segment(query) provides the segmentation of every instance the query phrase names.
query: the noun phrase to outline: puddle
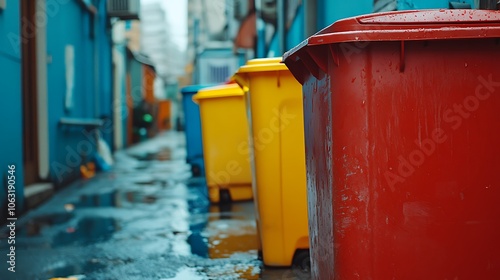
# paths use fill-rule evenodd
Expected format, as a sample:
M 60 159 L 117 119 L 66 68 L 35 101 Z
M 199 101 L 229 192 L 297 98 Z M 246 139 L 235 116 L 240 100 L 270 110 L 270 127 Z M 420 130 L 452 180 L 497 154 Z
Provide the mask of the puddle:
M 196 194 L 192 194 L 192 197 L 191 197 L 187 200 L 189 212 L 192 214 L 199 214 L 208 213 L 210 208 L 210 204 L 208 200 L 203 192 L 200 192 Z
M 156 181 L 154 180 L 149 180 L 147 181 L 140 181 L 134 182 L 134 184 L 144 186 L 151 186 L 156 184 Z
M 35 217 L 26 223 L 19 226 L 16 231 L 16 236 L 29 237 L 35 236 L 39 235 L 44 228 L 59 224 L 62 224 L 68 221 L 75 216 L 73 213 L 69 213 L 63 212 L 65 213 L 57 213 L 39 216 Z
M 201 232 L 193 232 L 187 239 L 188 244 L 190 245 L 192 255 L 196 255 L 205 258 L 209 258 L 209 253 L 208 240 L 207 238 L 203 236 Z
M 64 265 L 57 267 L 51 268 L 45 271 L 44 275 L 46 279 L 59 277 L 63 278 L 71 276 L 81 275 L 83 277 L 79 279 L 85 279 L 84 275 L 104 269 L 107 266 L 99 262 L 94 260 L 90 260 L 86 262 L 81 264 L 70 264 Z
M 206 187 L 206 179 L 202 177 L 192 177 L 187 180 L 186 181 L 186 185 L 189 187 L 199 187 L 201 186 Z
M 69 227 L 64 231 L 59 232 L 53 239 L 54 247 L 58 247 L 72 245 L 76 245 L 85 246 L 103 242 L 109 240 L 116 231 L 120 230 L 120 229 L 116 220 L 112 218 L 98 217 L 86 217 L 79 221 L 75 228 Z
M 94 194 L 85 194 L 80 196 L 80 200 L 76 205 L 80 207 L 114 207 L 116 206 L 117 196 L 118 191 L 113 191 L 109 192 Z
M 147 195 L 141 192 L 135 191 L 129 191 L 124 194 L 125 200 L 131 203 L 140 203 L 151 204 L 156 202 L 157 201 L 157 197 L 153 195 Z
M 257 259 L 258 241 L 255 227 L 253 224 L 244 222 L 230 223 L 220 220 L 219 223 L 215 222 L 209 223 L 206 230 L 209 236 L 208 241 L 209 258 L 213 259 L 228 258 L 235 253 L 244 252 L 255 251 L 255 259 Z
M 137 165 L 135 168 L 135 170 L 144 170 L 148 168 L 149 166 L 149 164 L 145 164 L 141 165 Z
M 185 267 L 182 268 L 182 269 L 178 271 L 175 277 L 171 278 L 161 279 L 164 280 L 170 279 L 173 280 L 184 280 L 188 279 L 193 280 L 202 280 L 207 278 L 203 277 L 198 273 L 197 273 L 195 268 Z
M 295 268 L 289 268 L 263 267 L 261 274 L 259 279 L 266 280 L 282 279 L 285 280 L 307 280 L 312 279 L 310 272 Z
M 129 154 L 131 157 L 140 161 L 154 161 L 152 160 L 164 161 L 171 160 L 172 158 L 172 151 L 170 147 L 162 147 L 164 148 L 160 148 L 158 151 L 152 152 L 148 152 L 140 154 Z
M 158 154 L 156 155 L 156 159 L 160 161 L 164 161 L 171 160 L 172 158 L 172 153 L 171 149 L 167 147 L 160 150 Z
M 240 252 L 244 252 L 255 251 L 254 259 L 257 259 L 258 241 L 254 217 L 247 218 L 237 211 L 253 211 L 253 208 L 246 209 L 239 204 L 229 204 L 225 205 L 211 205 L 208 212 L 202 213 L 193 213 L 191 210 L 191 222 L 196 221 L 197 223 L 190 224 L 190 234 L 187 239 L 187 243 L 190 245 L 192 254 L 211 259 L 219 259 L 228 258 L 235 253 Z
M 261 279 L 261 275 L 260 262 L 256 261 L 252 261 L 248 259 L 243 259 L 245 260 L 241 260 L 241 263 L 234 263 L 230 264 L 218 265 L 208 267 L 203 270 L 207 275 L 208 279 Z M 271 278 L 276 279 L 288 280 L 288 278 Z
M 157 158 L 157 152 L 147 152 L 143 154 L 129 154 L 131 157 L 136 159 L 140 161 L 151 161 Z
M 156 202 L 158 198 L 156 196 L 138 191 L 126 191 L 124 192 L 115 190 L 115 191 L 103 193 L 95 194 L 88 194 L 80 196 L 80 201 L 74 204 L 77 207 L 115 207 L 120 208 L 124 206 L 124 202 L 133 203 L 137 203 L 152 204 Z

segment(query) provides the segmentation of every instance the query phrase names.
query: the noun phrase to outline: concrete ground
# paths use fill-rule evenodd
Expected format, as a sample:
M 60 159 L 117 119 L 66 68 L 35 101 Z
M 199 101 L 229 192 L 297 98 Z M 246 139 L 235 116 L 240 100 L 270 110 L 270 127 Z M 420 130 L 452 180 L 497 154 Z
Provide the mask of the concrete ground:
M 16 237 L 16 273 L 8 272 L 6 263 L 9 244 L 5 243 L 8 232 L 5 228 L 0 231 L 0 279 L 49 279 L 57 277 L 79 279 L 238 279 L 310 279 L 309 273 L 298 269 L 275 269 L 264 267 L 257 255 L 257 242 L 253 202 L 247 202 L 221 206 L 209 204 L 204 179 L 191 177 L 190 166 L 185 163 L 185 151 L 184 134 L 169 131 L 149 141 L 116 154 L 116 162 L 112 171 L 98 174 L 94 178 L 77 182 L 53 196 L 51 200 L 17 220 Z

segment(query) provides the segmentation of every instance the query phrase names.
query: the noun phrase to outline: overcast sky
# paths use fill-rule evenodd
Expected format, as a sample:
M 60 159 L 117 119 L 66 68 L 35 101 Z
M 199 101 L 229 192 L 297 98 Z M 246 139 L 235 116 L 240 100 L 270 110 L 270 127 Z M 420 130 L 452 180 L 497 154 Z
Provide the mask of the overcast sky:
M 141 0 L 142 3 L 162 3 L 162 5 L 167 14 L 167 19 L 171 28 L 170 33 L 172 35 L 172 39 L 179 47 L 181 51 L 185 51 L 187 46 L 187 32 L 187 0 Z

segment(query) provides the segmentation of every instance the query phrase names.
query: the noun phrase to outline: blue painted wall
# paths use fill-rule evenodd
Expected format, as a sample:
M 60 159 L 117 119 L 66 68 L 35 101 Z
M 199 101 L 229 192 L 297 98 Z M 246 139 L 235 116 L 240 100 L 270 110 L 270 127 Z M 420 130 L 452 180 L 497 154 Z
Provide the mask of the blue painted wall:
M 121 103 L 115 102 L 113 100 L 113 105 L 114 109 L 119 110 L 121 112 L 120 116 L 122 125 L 121 146 L 126 148 L 127 144 L 127 132 L 128 114 L 128 110 L 126 100 L 127 87 L 126 82 L 126 72 L 128 66 L 126 56 L 127 58 L 127 50 L 126 45 L 121 44 L 119 45 L 115 45 L 115 50 L 119 52 L 124 59 L 123 71 L 123 75 L 118 79 L 120 79 L 121 89 L 122 89 L 120 94 L 121 96 Z M 118 71 L 118 69 L 115 70 Z
M 285 51 L 292 48 L 304 40 L 304 19 L 304 5 L 301 5 L 297 10 L 296 17 L 287 31 L 285 38 Z M 264 40 L 260 39 L 258 40 L 257 57 L 275 57 L 283 55 L 279 52 L 278 31 L 273 36 L 268 46 L 266 47 Z M 262 31 L 264 30 L 258 30 L 259 38 L 264 38 L 265 35 Z
M 352 2 L 340 0 L 317 0 L 316 29 L 318 31 L 340 19 L 365 14 L 373 13 L 373 0 L 358 0 L 355 5 Z M 298 10 L 294 21 L 287 32 L 286 37 L 286 50 L 291 49 L 305 39 L 304 32 L 304 5 L 301 5 Z M 257 34 L 259 38 L 257 50 L 257 57 L 280 56 L 278 40 L 279 36 L 275 33 L 267 49 L 263 40 L 264 34 L 262 29 L 258 29 Z
M 340 19 L 364 14 L 372 13 L 374 0 L 358 0 L 354 2 L 342 0 L 318 0 L 317 5 L 317 20 L 318 30 L 330 25 L 336 21 Z
M 304 5 L 302 5 L 298 8 L 296 16 L 294 20 L 287 33 L 286 40 L 286 50 L 288 50 L 294 47 L 305 39 L 304 36 Z
M 79 176 L 79 166 L 83 161 L 92 159 L 96 151 L 95 140 L 81 128 L 63 129 L 57 124 L 62 117 L 85 118 L 94 118 L 103 115 L 111 115 L 111 70 L 110 35 L 106 33 L 104 15 L 105 17 L 104 1 L 101 0 L 101 4 L 98 8 L 101 25 L 96 34 L 92 35 L 91 15 L 76 1 L 70 1 L 66 4 L 61 6 L 59 12 L 48 19 L 47 30 L 47 52 L 53 58 L 47 68 L 48 74 L 49 124 L 50 176 L 56 184 L 63 184 L 70 180 Z M 66 78 L 65 47 L 72 44 L 75 53 L 74 66 L 75 71 L 73 105 L 69 110 L 65 108 Z M 96 92 L 94 70 L 94 41 L 97 37 L 99 42 L 99 63 L 98 67 L 102 72 L 99 76 L 99 108 L 95 107 Z M 81 157 L 82 152 L 90 155 L 86 158 Z
M 400 10 L 425 9 L 446 8 L 449 8 L 449 0 L 398 0 L 397 5 L 397 9 Z M 455 0 L 455 2 L 463 2 L 468 3 L 470 4 L 472 8 L 476 8 L 474 4 L 474 0 Z
M 111 32 L 108 28 L 109 23 L 106 13 L 106 1 L 101 0 L 98 8 L 100 12 L 98 16 L 98 23 L 96 37 L 99 43 L 99 79 L 100 111 L 98 116 L 108 118 L 109 124 L 102 129 L 102 136 L 107 143 L 109 147 L 112 147 L 113 132 L 112 129 L 112 104 L 113 88 L 112 83 L 113 79 L 112 66 L 112 47 Z
M 316 2 L 317 13 L 316 14 L 316 30 L 318 31 L 332 24 L 336 21 L 345 18 L 372 13 L 373 11 L 373 0 L 359 0 L 355 3 L 342 0 L 311 0 Z M 305 39 L 304 34 L 304 4 L 299 9 L 295 20 L 288 32 L 286 38 L 286 50 L 292 48 Z M 397 0 L 397 10 L 421 9 L 444 8 L 449 8 L 449 0 Z M 266 54 L 263 50 L 265 46 L 262 39 L 258 40 L 259 47 L 257 55 L 260 56 L 271 54 L 280 55 L 277 53 L 278 47 L 278 40 L 279 35 L 275 34 L 270 44 Z M 455 0 L 471 4 L 471 8 L 477 8 L 474 4 L 474 0 Z M 263 32 L 257 34 L 262 38 Z
M 22 110 L 21 65 L 20 24 L 20 10 L 19 1 L 8 1 L 7 10 L 0 10 L 0 79 L 1 85 L 0 93 L 2 97 L 2 101 L 0 104 L 0 128 L 2 132 L 0 143 L 0 209 L 5 209 L 6 209 L 6 187 L 5 176 L 7 176 L 7 165 L 16 164 L 16 198 L 18 214 L 23 208 L 23 198 L 24 194 L 23 189 L 24 184 L 23 181 L 24 176 L 23 172 L 22 143 Z M 5 211 L 1 210 L 0 214 L 2 221 L 5 221 L 4 217 Z
M 96 26 L 92 26 L 92 16 L 76 1 L 57 1 L 57 8 L 52 1 L 47 1 L 47 53 L 49 58 L 47 66 L 48 86 L 48 121 L 49 151 L 50 179 L 57 185 L 62 185 L 79 176 L 79 166 L 82 162 L 81 152 L 88 152 L 88 160 L 92 159 L 97 149 L 93 136 L 80 128 L 62 129 L 59 125 L 59 120 L 63 117 L 88 118 L 105 117 L 112 119 L 112 71 L 111 36 L 106 11 L 106 0 L 96 1 L 98 10 Z M 7 8 L 0 11 L 0 81 L 2 85 L 0 92 L 3 98 L 0 108 L 0 128 L 3 133 L 0 142 L 0 208 L 6 209 L 6 185 L 7 165 L 16 164 L 17 209 L 19 213 L 23 208 L 24 185 L 22 139 L 23 139 L 22 79 L 20 1 L 7 1 Z M 75 80 L 73 102 L 73 106 L 69 111 L 65 107 L 66 79 L 65 48 L 67 44 L 75 47 Z M 104 128 L 102 134 L 108 144 L 112 145 L 112 124 L 108 123 L 108 129 Z M 95 69 L 98 69 L 98 83 L 96 83 Z M 94 57 L 96 49 L 98 53 L 97 65 Z M 99 106 L 96 107 L 96 98 L 99 98 Z M 4 215 L 5 211 L 0 211 L 0 218 Z

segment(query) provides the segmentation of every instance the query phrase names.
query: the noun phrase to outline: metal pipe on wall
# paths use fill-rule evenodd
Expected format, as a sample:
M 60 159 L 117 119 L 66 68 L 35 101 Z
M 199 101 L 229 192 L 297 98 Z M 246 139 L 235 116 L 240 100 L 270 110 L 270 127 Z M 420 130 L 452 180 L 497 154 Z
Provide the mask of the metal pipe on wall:
M 285 1 L 283 0 L 277 0 L 277 25 L 278 37 L 278 50 L 279 54 L 277 55 L 281 56 L 285 51 L 286 45 L 286 30 L 285 26 L 286 22 L 286 10 Z
M 305 26 L 304 33 L 304 38 L 306 38 L 316 33 L 317 31 L 317 23 L 316 25 L 317 19 L 316 21 L 317 15 L 317 0 L 304 0 L 304 4 L 303 2 L 304 7 L 305 23 L 304 28 Z
M 99 119 L 100 115 L 100 94 L 99 65 L 100 60 L 99 57 L 99 27 L 100 23 L 99 16 L 100 16 L 97 12 L 95 15 L 91 16 L 91 20 L 95 21 L 93 22 L 94 48 L 94 95 L 95 101 L 94 99 L 95 112 L 94 117 Z M 101 1 L 99 0 L 97 3 L 97 9 L 99 10 Z

